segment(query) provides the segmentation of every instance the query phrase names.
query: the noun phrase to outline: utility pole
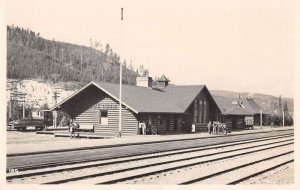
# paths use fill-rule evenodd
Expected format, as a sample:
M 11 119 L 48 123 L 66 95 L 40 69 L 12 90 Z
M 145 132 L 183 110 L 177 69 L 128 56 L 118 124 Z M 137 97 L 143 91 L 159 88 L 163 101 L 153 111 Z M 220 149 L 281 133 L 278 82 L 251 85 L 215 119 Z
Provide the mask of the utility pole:
M 120 72 L 119 89 L 119 132 L 118 137 L 121 138 L 122 122 L 122 112 L 121 114 L 122 110 L 122 63 L 120 60 Z M 121 8 L 121 53 L 123 53 L 123 8 Z
M 284 121 L 285 123 L 285 117 L 284 119 L 285 115 L 284 117 L 284 111 L 282 111 L 283 117 L 283 128 L 285 126 Z
M 54 105 L 58 104 L 57 103 L 57 99 L 59 96 L 58 97 L 59 93 L 58 91 L 57 93 L 57 89 L 56 85 L 58 78 L 60 75 L 56 74 L 51 75 L 52 79 L 53 77 L 54 85 L 54 95 L 52 96 L 54 99 Z M 56 126 L 57 118 L 57 111 L 53 111 L 53 121 L 54 119 L 53 123 L 53 127 L 55 127 L 56 129 L 57 125 Z

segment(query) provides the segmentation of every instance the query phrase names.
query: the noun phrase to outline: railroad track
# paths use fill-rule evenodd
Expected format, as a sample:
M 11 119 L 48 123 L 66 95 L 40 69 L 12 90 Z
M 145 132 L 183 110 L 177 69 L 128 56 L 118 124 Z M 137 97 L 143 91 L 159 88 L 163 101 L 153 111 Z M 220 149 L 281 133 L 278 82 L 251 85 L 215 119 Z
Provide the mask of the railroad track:
M 252 158 L 252 162 L 237 162 L 243 164 L 237 165 L 228 164 L 229 168 L 217 171 L 205 173 L 201 172 L 204 176 L 194 175 L 198 177 L 191 179 L 184 179 L 181 177 L 175 179 L 181 179 L 181 181 L 171 181 L 172 184 L 185 184 L 198 183 L 206 179 L 205 176 L 219 176 L 222 174 L 226 176 L 226 173 L 241 169 L 253 164 L 260 163 L 274 159 L 280 159 L 288 154 L 290 158 L 293 153 L 293 135 L 289 134 L 273 137 L 269 137 L 239 142 L 226 143 L 210 146 L 176 150 L 137 156 L 132 156 L 84 164 L 74 164 L 67 166 L 29 171 L 21 172 L 16 175 L 11 174 L 6 177 L 9 183 L 17 183 L 28 180 L 34 183 L 53 184 L 57 184 L 74 182 L 78 183 L 101 184 L 128 183 L 143 183 L 148 180 L 151 183 L 169 183 L 165 181 L 154 180 L 149 176 L 162 174 L 177 171 L 181 171 L 180 176 L 184 173 L 185 168 L 196 168 L 200 165 L 209 165 L 220 162 L 225 162 L 230 163 L 230 160 L 239 159 L 249 156 Z M 260 154 L 268 155 L 263 159 L 253 161 L 254 156 L 261 157 Z M 231 180 L 231 185 L 240 181 L 237 180 Z M 274 157 L 274 151 L 280 151 Z M 286 160 L 284 163 L 293 162 L 290 160 Z M 190 171 L 184 176 L 190 176 Z M 277 167 L 273 165 L 271 167 Z
M 220 144 L 234 142 L 238 142 L 248 140 L 252 140 L 264 138 L 269 137 L 274 137 L 280 135 L 292 135 L 294 130 L 287 130 L 285 131 L 275 131 L 267 133 L 259 133 L 247 135 L 233 136 L 227 136 L 203 139 L 179 140 L 174 141 L 172 140 L 165 142 L 149 143 L 126 146 L 103 148 L 96 149 L 78 150 L 63 152 L 57 152 L 38 154 L 29 155 L 13 156 L 7 157 L 7 172 L 12 168 L 18 169 L 18 171 L 23 171 L 35 169 L 40 169 L 44 168 L 51 167 L 61 166 L 69 164 L 77 164 L 87 162 L 97 161 L 102 160 L 107 160 L 133 156 L 150 154 L 168 151 L 180 150 L 185 149 L 203 147 Z

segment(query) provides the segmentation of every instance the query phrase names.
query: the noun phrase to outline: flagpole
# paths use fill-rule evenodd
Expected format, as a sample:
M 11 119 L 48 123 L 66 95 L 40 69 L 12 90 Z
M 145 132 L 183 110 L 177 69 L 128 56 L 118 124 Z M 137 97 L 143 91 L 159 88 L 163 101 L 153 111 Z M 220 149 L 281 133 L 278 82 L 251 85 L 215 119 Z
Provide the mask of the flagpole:
M 119 90 L 119 132 L 118 137 L 121 138 L 122 122 L 122 112 L 121 114 L 122 108 L 122 62 L 120 59 L 120 73 Z M 123 8 L 121 8 L 121 53 L 123 53 Z

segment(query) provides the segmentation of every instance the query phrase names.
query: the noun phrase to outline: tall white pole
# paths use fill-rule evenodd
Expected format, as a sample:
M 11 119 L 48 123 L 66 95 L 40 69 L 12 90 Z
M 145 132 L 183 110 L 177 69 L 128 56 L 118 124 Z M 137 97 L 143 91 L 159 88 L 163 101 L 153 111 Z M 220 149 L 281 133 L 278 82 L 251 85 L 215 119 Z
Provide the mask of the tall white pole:
M 122 112 L 121 114 L 122 107 L 122 62 L 120 59 L 120 73 L 119 94 L 119 132 L 118 137 L 121 138 L 122 122 Z M 123 8 L 121 8 L 121 53 L 123 53 Z
M 25 118 L 25 99 L 24 97 L 23 108 L 23 118 Z
M 12 99 L 10 97 L 9 106 L 9 118 L 12 118 Z
M 285 117 L 284 119 L 285 115 L 284 117 L 284 111 L 282 112 L 283 114 L 283 126 L 284 128 L 284 124 L 285 120 L 284 122 Z

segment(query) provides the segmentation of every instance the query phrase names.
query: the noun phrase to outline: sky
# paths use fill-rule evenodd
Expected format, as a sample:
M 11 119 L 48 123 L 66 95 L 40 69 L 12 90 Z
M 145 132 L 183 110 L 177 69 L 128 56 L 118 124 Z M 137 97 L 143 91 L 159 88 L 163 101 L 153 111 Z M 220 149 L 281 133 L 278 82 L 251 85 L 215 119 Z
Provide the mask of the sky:
M 175 0 L 171 1 L 163 0 L 128 0 L 118 1 L 84 0 L 10 0 L 6 2 L 5 19 L 7 24 L 28 28 L 39 33 L 44 38 L 73 43 L 89 46 L 89 39 L 100 41 L 103 45 L 109 43 L 113 50 L 121 55 L 121 59 L 126 59 L 129 64 L 131 59 L 134 66 L 144 65 L 150 72 L 150 76 L 155 77 L 164 74 L 176 85 L 188 85 L 205 84 L 209 89 L 270 94 L 277 96 L 294 97 L 295 27 L 295 0 L 193 0 L 183 1 Z M 124 7 L 124 20 L 121 22 L 120 7 Z

